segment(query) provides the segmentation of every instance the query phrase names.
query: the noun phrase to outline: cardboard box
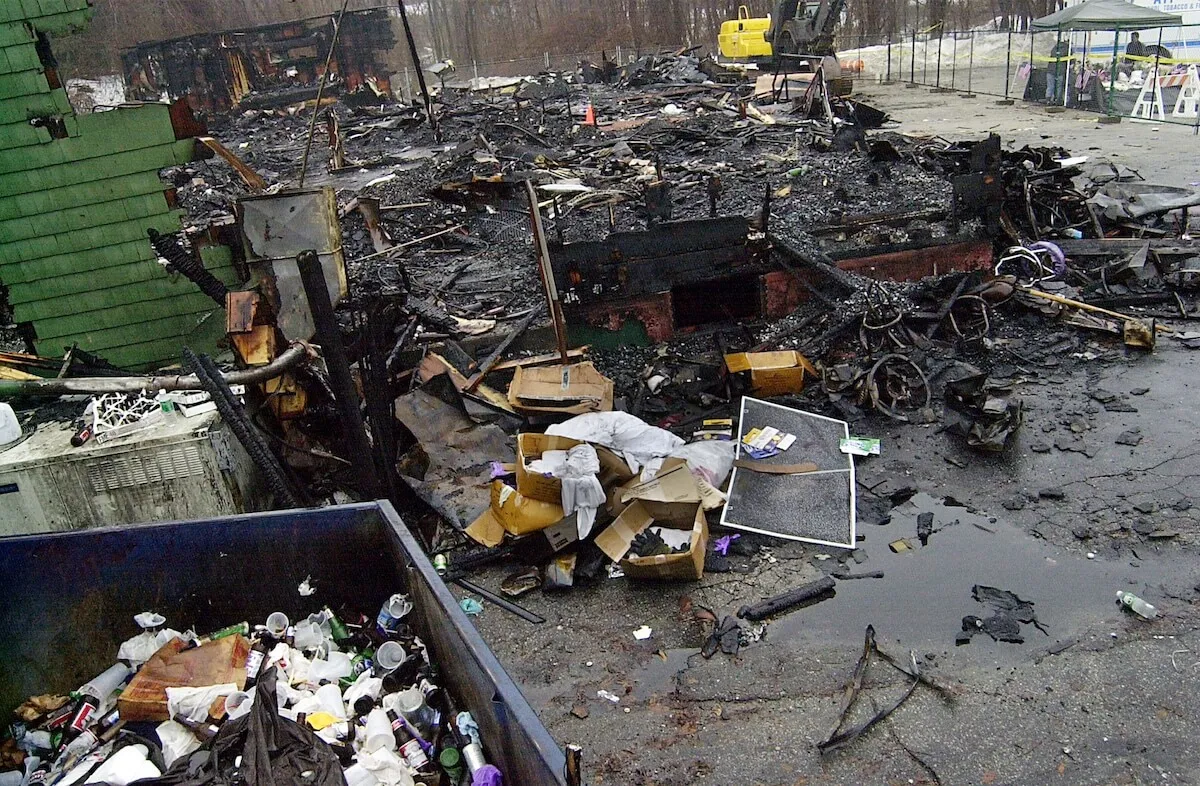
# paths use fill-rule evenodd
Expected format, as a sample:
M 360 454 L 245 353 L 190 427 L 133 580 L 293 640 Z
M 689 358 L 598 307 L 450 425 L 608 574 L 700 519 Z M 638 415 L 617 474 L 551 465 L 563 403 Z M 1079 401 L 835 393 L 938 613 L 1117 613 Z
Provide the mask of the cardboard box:
M 568 450 L 583 443 L 573 439 L 542 434 L 518 434 L 517 439 L 517 464 L 516 468 L 517 490 L 524 496 L 532 499 L 555 503 L 561 503 L 562 484 L 560 479 L 531 472 L 526 468 L 529 462 L 539 459 L 544 452 L 554 450 Z
M 176 687 L 197 687 L 233 683 L 240 689 L 244 687 L 246 678 L 245 666 L 250 648 L 248 640 L 239 634 L 213 641 L 192 649 L 181 651 L 184 645 L 183 640 L 175 639 L 161 647 L 138 672 L 119 697 L 118 708 L 121 719 L 127 722 L 152 721 L 157 722 L 168 720 L 166 689 Z
M 613 523 L 596 538 L 596 545 L 615 562 L 619 563 L 626 576 L 636 579 L 675 580 L 694 580 L 702 578 L 709 534 L 703 507 L 698 503 L 666 503 L 634 500 Z M 626 557 L 635 537 L 650 526 L 659 526 L 692 531 L 688 552 L 647 557 Z
M 805 375 L 818 376 L 817 370 L 803 355 L 795 351 L 777 351 L 771 352 L 730 354 L 725 356 L 725 363 L 730 373 L 744 378 L 747 382 L 746 390 L 762 396 L 774 396 L 799 393 L 804 389 Z
M 508 392 L 508 403 L 518 411 L 577 415 L 592 412 L 611 411 L 613 406 L 614 384 L 600 373 L 591 362 L 566 366 L 562 365 L 530 368 L 518 367 Z
M 523 563 L 533 565 L 542 564 L 552 559 L 558 554 L 578 545 L 578 514 L 571 514 L 559 522 L 519 540 L 516 554 Z
M 655 478 L 643 483 L 625 486 L 621 499 L 622 504 L 638 501 L 648 504 L 701 504 L 705 510 L 714 510 L 724 505 L 727 499 L 724 494 L 706 482 L 693 475 L 684 459 L 676 458 L 668 458 L 663 464 Z
M 542 530 L 563 521 L 565 514 L 560 504 L 529 498 L 501 481 L 497 480 L 492 482 L 490 506 L 467 528 L 466 534 L 489 548 L 502 542 L 504 531 L 517 537 Z
M 516 488 L 524 497 L 558 504 L 561 500 L 562 483 L 560 479 L 530 472 L 527 468 L 528 463 L 541 457 L 544 452 L 554 450 L 568 450 L 583 443 L 570 438 L 540 434 L 518 434 L 517 441 Z M 626 483 L 637 475 L 618 455 L 603 447 L 595 447 L 601 468 L 598 478 L 605 488 Z

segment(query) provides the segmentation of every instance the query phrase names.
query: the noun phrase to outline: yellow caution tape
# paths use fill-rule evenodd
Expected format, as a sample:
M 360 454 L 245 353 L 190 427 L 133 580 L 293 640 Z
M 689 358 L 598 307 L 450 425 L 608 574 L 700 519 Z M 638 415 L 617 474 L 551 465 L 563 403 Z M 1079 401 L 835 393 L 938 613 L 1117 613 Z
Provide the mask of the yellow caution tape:
M 1081 55 L 1073 55 L 1061 57 L 1053 57 L 1038 55 L 1034 55 L 1030 58 L 1035 62 L 1049 63 L 1050 62 L 1064 62 L 1081 60 Z
M 1170 65 L 1177 64 L 1183 64 L 1200 63 L 1200 59 L 1192 58 L 1174 58 L 1162 57 L 1156 58 L 1152 56 L 1134 56 L 1122 54 L 1119 55 L 1119 59 L 1128 60 L 1139 62 L 1148 62 L 1152 63 L 1156 61 L 1161 64 L 1166 64 Z

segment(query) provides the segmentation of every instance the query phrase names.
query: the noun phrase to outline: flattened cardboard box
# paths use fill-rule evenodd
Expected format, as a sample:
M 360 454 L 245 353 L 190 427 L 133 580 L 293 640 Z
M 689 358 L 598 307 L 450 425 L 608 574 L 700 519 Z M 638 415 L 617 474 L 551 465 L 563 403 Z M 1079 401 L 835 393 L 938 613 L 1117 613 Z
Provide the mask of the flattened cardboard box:
M 709 534 L 703 507 L 698 503 L 660 503 L 634 500 L 608 528 L 597 536 L 595 543 L 612 560 L 619 563 L 626 576 L 636 579 L 675 580 L 694 580 L 702 578 Z M 647 557 L 628 557 L 628 553 L 636 536 L 652 525 L 692 531 L 688 552 Z
M 727 498 L 722 492 L 692 474 L 685 460 L 680 458 L 668 458 L 653 479 L 640 484 L 626 486 L 620 498 L 622 504 L 637 500 L 647 503 L 701 503 L 705 511 L 717 509 L 725 504 Z
M 795 351 L 777 351 L 771 352 L 729 354 L 725 356 L 725 362 L 730 374 L 748 374 L 750 391 L 763 396 L 774 396 L 799 393 L 804 389 L 805 375 L 818 376 L 818 372 L 804 356 Z
M 118 708 L 121 719 L 127 722 L 168 720 L 166 689 L 173 687 L 197 687 L 233 683 L 240 689 L 244 687 L 246 678 L 245 666 L 250 648 L 248 640 L 240 635 L 233 635 L 183 651 L 184 641 L 175 638 L 159 649 L 139 671 L 118 698 Z
M 518 367 L 508 392 L 508 401 L 514 409 L 525 411 L 570 414 L 576 415 L 592 412 L 611 411 L 613 406 L 614 383 L 605 377 L 590 362 L 564 366 L 553 366 L 529 368 Z

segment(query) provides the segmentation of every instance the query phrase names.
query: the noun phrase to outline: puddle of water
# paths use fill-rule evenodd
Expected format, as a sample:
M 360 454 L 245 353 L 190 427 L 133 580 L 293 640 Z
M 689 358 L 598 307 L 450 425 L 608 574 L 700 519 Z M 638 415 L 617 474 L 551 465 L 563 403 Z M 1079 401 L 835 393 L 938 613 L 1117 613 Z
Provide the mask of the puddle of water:
M 953 506 L 922 492 L 893 511 L 890 525 L 866 525 L 858 530 L 868 538 L 860 545 L 869 558 L 860 565 L 847 558 L 851 573 L 884 571 L 884 579 L 838 580 L 834 597 L 772 620 L 767 635 L 770 640 L 801 639 L 860 643 L 866 625 L 874 625 L 880 644 L 914 650 L 918 653 L 953 651 L 963 616 L 989 617 L 991 608 L 972 599 L 972 585 L 981 584 L 1011 591 L 1033 604 L 1048 637 L 1029 624 L 1021 625 L 1024 645 L 997 643 L 981 632 L 961 649 L 980 659 L 1016 661 L 1073 637 L 1089 626 L 1108 619 L 1115 622 L 1122 613 L 1115 601 L 1116 590 L 1128 590 L 1158 604 L 1157 584 L 1174 583 L 1195 573 L 1180 559 L 1156 554 L 1153 562 L 1138 560 L 1107 561 L 1057 549 L 1010 525 Z M 923 547 L 917 537 L 917 516 L 925 511 L 934 513 L 934 533 Z M 889 542 L 907 538 L 913 551 L 892 553 Z M 834 552 L 834 560 L 846 552 Z M 1144 546 L 1143 555 L 1154 547 Z

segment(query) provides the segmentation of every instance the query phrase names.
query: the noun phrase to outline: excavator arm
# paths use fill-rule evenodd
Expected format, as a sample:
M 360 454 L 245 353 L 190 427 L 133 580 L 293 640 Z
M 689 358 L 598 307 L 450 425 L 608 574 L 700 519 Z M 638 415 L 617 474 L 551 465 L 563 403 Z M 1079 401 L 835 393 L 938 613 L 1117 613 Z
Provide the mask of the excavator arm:
M 823 0 L 814 20 L 813 27 L 814 38 L 825 37 L 832 39 L 836 27 L 840 19 L 845 6 L 845 0 Z
M 797 13 L 800 0 L 781 0 L 776 4 L 774 13 L 771 17 L 771 24 L 766 34 L 766 39 L 770 42 L 774 43 L 784 24 L 794 19 Z

